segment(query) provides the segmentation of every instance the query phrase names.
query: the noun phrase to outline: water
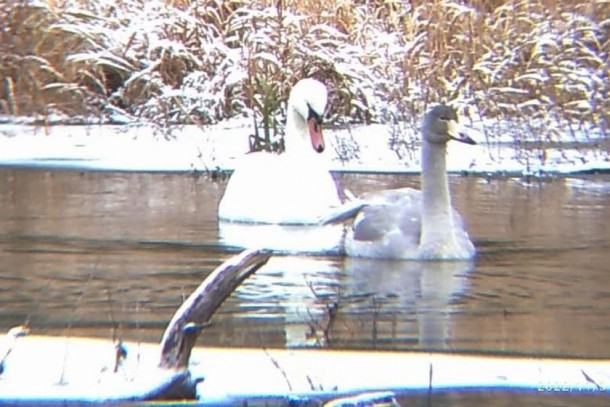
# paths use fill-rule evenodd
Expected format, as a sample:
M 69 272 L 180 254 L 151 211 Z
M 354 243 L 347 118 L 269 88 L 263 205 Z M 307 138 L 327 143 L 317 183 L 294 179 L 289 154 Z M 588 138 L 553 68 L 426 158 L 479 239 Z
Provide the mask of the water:
M 278 255 L 246 282 L 222 306 L 200 338 L 200 345 L 216 346 L 315 347 L 362 349 L 426 349 L 582 357 L 607 357 L 610 334 L 610 273 L 608 251 L 610 244 L 610 175 L 528 182 L 521 179 L 485 179 L 478 177 L 450 177 L 454 203 L 461 213 L 481 254 L 475 263 L 421 263 L 346 259 L 335 252 L 303 256 Z M 35 334 L 106 336 L 117 334 L 129 339 L 157 342 L 177 306 L 215 266 L 238 250 L 220 239 L 215 213 L 227 181 L 189 174 L 56 171 L 4 168 L 0 172 L 0 331 L 27 321 Z M 340 183 L 355 193 L 381 188 L 419 185 L 416 176 L 341 174 Z

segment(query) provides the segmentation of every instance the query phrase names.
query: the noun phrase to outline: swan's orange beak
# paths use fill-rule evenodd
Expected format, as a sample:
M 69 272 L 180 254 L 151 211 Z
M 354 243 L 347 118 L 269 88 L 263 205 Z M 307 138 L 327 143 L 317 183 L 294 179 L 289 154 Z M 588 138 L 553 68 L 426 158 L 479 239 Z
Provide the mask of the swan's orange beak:
M 320 119 L 314 116 L 315 117 L 310 117 L 307 121 L 308 128 L 311 142 L 314 150 L 319 153 L 323 152 L 325 148 L 324 139 L 323 140 L 321 121 Z

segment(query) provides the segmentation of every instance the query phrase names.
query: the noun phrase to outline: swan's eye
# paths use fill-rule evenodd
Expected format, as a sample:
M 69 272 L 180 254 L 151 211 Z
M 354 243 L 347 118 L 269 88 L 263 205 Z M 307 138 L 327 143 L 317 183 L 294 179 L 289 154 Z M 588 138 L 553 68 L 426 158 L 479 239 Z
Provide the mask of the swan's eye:
M 315 119 L 316 124 L 321 125 L 323 121 L 323 115 L 321 115 L 317 113 L 313 110 L 309 104 L 308 105 L 308 115 L 307 120 Z

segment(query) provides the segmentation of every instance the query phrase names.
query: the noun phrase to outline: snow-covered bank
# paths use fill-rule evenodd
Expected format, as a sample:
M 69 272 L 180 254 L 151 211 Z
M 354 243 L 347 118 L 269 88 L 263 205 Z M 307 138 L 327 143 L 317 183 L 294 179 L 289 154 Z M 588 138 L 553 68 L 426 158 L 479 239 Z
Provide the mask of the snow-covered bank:
M 193 377 L 205 377 L 198 386 L 198 405 L 248 405 L 251 399 L 256 406 L 267 397 L 273 406 L 284 400 L 296 400 L 278 405 L 304 405 L 303 400 L 317 401 L 350 394 L 377 391 L 393 391 L 415 395 L 420 391 L 441 395 L 443 391 L 496 391 L 495 397 L 503 401 L 501 391 L 510 392 L 510 401 L 527 392 L 549 395 L 554 392 L 575 397 L 607 395 L 610 372 L 607 360 L 533 358 L 498 355 L 457 354 L 427 352 L 407 352 L 328 350 L 199 347 L 193 350 L 191 370 Z M 20 339 L 10 357 L 9 368 L 0 382 L 0 400 L 11 405 L 35 405 L 39 402 L 55 405 L 101 405 L 100 400 L 115 401 L 119 395 L 135 393 L 153 380 L 157 360 L 156 345 L 144 343 L 126 342 L 125 347 L 131 351 L 117 373 L 112 375 L 113 348 L 111 341 L 82 338 L 30 336 Z
M 74 126 L 56 125 L 45 127 L 16 124 L 0 124 L 0 165 L 11 166 L 140 171 L 200 171 L 231 170 L 237 158 L 248 151 L 248 137 L 252 129 L 250 120 L 232 120 L 211 127 L 183 126 L 174 130 L 170 139 L 162 136 L 151 127 L 107 125 Z M 543 175 L 596 171 L 610 171 L 609 142 L 601 138 L 579 138 L 555 142 L 549 147 L 543 142 L 536 142 L 526 145 L 486 137 L 484 126 L 471 130 L 473 137 L 480 143 L 474 147 L 450 142 L 448 165 L 449 171 L 488 174 Z M 325 156 L 333 170 L 338 171 L 418 173 L 419 169 L 419 155 L 416 130 L 385 125 L 369 125 L 337 130 L 326 129 L 325 134 L 328 147 Z

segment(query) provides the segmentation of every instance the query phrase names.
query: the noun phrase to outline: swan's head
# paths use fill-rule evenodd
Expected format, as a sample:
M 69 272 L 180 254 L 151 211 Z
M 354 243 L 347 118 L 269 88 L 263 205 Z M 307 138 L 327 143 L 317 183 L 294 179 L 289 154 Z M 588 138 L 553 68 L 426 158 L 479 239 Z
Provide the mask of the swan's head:
M 294 110 L 298 119 L 302 119 L 302 123 L 306 123 L 307 131 L 312 147 L 316 152 L 320 153 L 324 151 L 325 147 L 322 131 L 322 122 L 327 103 L 327 90 L 325 85 L 314 79 L 309 78 L 301 80 L 295 84 L 291 91 L 288 104 L 288 108 Z
M 434 144 L 444 144 L 451 140 L 456 140 L 468 144 L 477 144 L 474 140 L 466 134 L 463 127 L 459 124 L 456 110 L 449 106 L 440 104 L 433 107 L 424 117 L 422 130 L 424 139 L 428 142 Z

